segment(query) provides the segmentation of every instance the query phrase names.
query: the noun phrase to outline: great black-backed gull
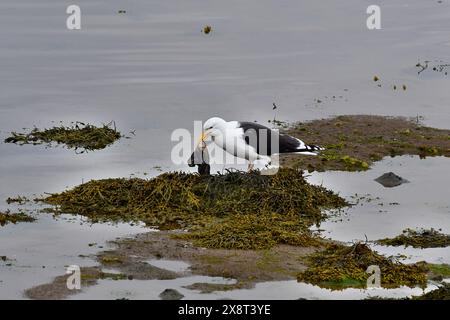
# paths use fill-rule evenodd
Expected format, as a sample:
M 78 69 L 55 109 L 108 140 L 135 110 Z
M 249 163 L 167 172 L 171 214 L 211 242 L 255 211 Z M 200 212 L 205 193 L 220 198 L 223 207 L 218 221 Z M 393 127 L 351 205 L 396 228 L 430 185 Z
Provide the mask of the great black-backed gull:
M 219 147 L 236 157 L 245 159 L 249 161 L 249 170 L 253 169 L 254 161 L 262 159 L 271 164 L 271 156 L 275 154 L 291 153 L 307 155 L 316 155 L 324 148 L 314 145 L 309 145 L 298 139 L 289 135 L 280 133 L 267 127 L 254 122 L 226 121 L 218 117 L 214 117 L 207 120 L 204 124 L 200 142 L 205 142 L 210 138 Z

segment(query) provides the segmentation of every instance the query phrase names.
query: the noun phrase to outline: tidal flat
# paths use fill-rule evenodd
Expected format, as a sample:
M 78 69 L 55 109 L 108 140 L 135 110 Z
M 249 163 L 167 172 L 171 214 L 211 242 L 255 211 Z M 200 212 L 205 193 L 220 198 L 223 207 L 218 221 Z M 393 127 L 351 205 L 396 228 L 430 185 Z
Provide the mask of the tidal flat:
M 439 229 L 444 236 L 450 234 L 448 192 L 449 164 L 444 141 L 428 140 L 428 128 L 422 135 L 416 126 L 448 131 L 450 96 L 447 73 L 449 20 L 447 3 L 412 0 L 383 4 L 383 30 L 366 30 L 365 7 L 359 0 L 337 1 L 289 0 L 282 6 L 276 1 L 223 1 L 200 4 L 196 1 L 180 0 L 158 3 L 138 0 L 126 6 L 118 0 L 80 1 L 83 12 L 83 31 L 69 33 L 64 24 L 65 11 L 52 0 L 22 0 L 19 10 L 15 0 L 3 0 L 0 5 L 4 17 L 0 22 L 0 86 L 0 141 L 9 138 L 11 132 L 29 133 L 28 128 L 51 128 L 60 121 L 66 124 L 79 120 L 97 124 L 116 119 L 118 132 L 136 132 L 132 139 L 120 139 L 103 149 L 78 155 L 63 149 L 0 143 L 0 211 L 14 213 L 25 207 L 31 207 L 35 221 L 28 223 L 9 223 L 0 228 L 0 298 L 29 298 L 28 289 L 51 283 L 66 272 L 66 267 L 75 264 L 86 270 L 82 290 L 68 295 L 66 299 L 160 299 L 160 294 L 168 289 L 175 289 L 187 299 L 278 299 L 363 299 L 370 296 L 401 298 L 424 295 L 442 285 L 450 259 L 448 247 L 424 248 L 378 245 L 375 240 L 398 237 L 404 230 Z M 327 242 L 338 242 L 351 248 L 355 243 L 363 243 L 386 258 L 393 257 L 406 265 L 425 261 L 443 272 L 428 279 L 425 287 L 364 290 L 360 288 L 333 290 L 297 281 L 298 273 L 307 270 L 306 257 L 322 249 L 314 246 L 304 252 L 293 246 L 268 240 L 266 247 L 251 254 L 246 249 L 215 249 L 215 243 L 206 243 L 206 237 L 169 239 L 187 245 L 196 240 L 208 247 L 197 252 L 214 250 L 237 251 L 235 262 L 245 266 L 238 255 L 247 252 L 250 270 L 261 270 L 273 264 L 275 270 L 254 284 L 230 278 L 199 275 L 190 270 L 164 272 L 164 279 L 150 262 L 157 260 L 156 269 L 171 268 L 181 257 L 160 257 L 144 251 L 133 268 L 119 250 L 128 240 L 138 247 L 140 239 L 152 241 L 157 231 L 163 240 L 175 230 L 156 231 L 138 222 L 94 222 L 84 215 L 40 212 L 47 205 L 2 201 L 22 196 L 28 199 L 43 198 L 76 188 L 92 181 L 135 178 L 146 180 L 168 172 L 194 172 L 185 165 L 175 165 L 169 160 L 172 147 L 170 135 L 177 127 L 192 130 L 192 122 L 218 115 L 228 120 L 254 121 L 272 126 L 270 119 L 292 123 L 299 122 L 295 135 L 311 143 L 316 139 L 314 128 L 308 128 L 308 122 L 336 124 L 342 134 L 336 137 L 317 136 L 331 147 L 324 159 L 285 159 L 304 170 L 307 182 L 330 190 L 350 204 L 339 212 L 324 210 L 327 218 L 310 227 L 311 234 Z M 412 126 L 396 132 L 395 126 L 387 130 L 390 139 L 380 139 L 378 129 L 360 126 L 352 116 L 362 115 L 412 119 Z M 373 181 L 387 172 L 393 172 L 410 182 L 388 189 Z M 300 260 L 278 268 L 276 261 L 285 255 L 291 249 Z M 139 274 L 139 268 L 151 274 L 141 280 L 127 277 Z M 243 229 L 257 226 L 260 221 L 244 220 Z M 211 167 L 211 172 L 226 173 L 222 165 Z M 363 144 L 365 130 L 375 133 Z M 365 150 L 365 154 L 356 155 L 354 146 Z M 412 140 L 423 142 L 420 146 L 408 145 Z M 211 26 L 209 34 L 201 33 L 205 26 Z M 209 259 L 209 264 L 220 261 L 220 257 Z M 228 236 L 227 228 L 215 229 Z M 345 117 L 340 128 L 338 116 Z M 96 273 L 117 276 L 97 277 Z M 352 132 L 351 126 L 358 127 L 359 132 Z M 291 227 L 281 224 L 281 231 Z M 269 239 L 281 238 L 271 233 Z

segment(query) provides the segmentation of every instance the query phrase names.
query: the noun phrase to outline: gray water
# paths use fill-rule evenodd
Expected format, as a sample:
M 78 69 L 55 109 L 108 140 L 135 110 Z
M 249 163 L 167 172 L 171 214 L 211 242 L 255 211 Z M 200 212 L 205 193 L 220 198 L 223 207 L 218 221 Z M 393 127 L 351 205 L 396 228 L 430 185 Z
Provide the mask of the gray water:
M 62 148 L 46 148 L 42 146 L 19 146 L 0 143 L 0 210 L 9 209 L 3 199 L 12 196 L 57 192 L 89 180 L 109 177 L 152 176 L 159 174 L 158 165 L 164 170 L 188 170 L 187 166 L 174 166 L 170 160 L 171 143 L 170 135 L 175 128 L 193 129 L 193 120 L 205 120 L 215 114 L 229 120 L 256 120 L 261 123 L 273 118 L 290 121 L 314 119 L 340 114 L 373 114 L 421 117 L 426 125 L 448 129 L 450 121 L 450 100 L 449 79 L 444 74 L 427 70 L 418 76 L 416 62 L 425 60 L 449 62 L 450 3 L 418 0 L 378 1 L 382 9 L 382 30 L 369 31 L 366 27 L 366 9 L 373 1 L 293 0 L 206 1 L 194 0 L 157 1 L 78 0 L 82 13 L 82 31 L 66 30 L 66 8 L 74 1 L 40 0 L 2 0 L 0 6 L 0 141 L 11 131 L 36 126 L 42 128 L 72 121 L 81 121 L 99 124 L 115 120 L 119 130 L 131 136 L 102 151 L 79 155 Z M 378 213 L 372 202 L 362 214 L 350 208 L 350 220 L 322 225 L 330 237 L 346 241 L 395 235 L 405 226 L 434 226 L 449 231 L 448 193 L 449 163 L 446 159 L 401 159 L 381 161 L 374 169 L 362 174 L 330 173 L 314 175 L 313 179 L 347 195 L 357 192 L 378 194 L 387 204 L 391 197 L 399 200 L 400 206 L 388 206 L 388 212 Z M 44 215 L 35 223 L 0 228 L 0 255 L 17 255 L 15 265 L 32 267 L 8 267 L 0 265 L 0 297 L 19 297 L 24 289 L 64 273 L 63 266 L 70 264 L 77 255 L 92 252 L 95 248 L 70 239 L 91 238 L 98 242 L 143 231 L 138 227 L 77 225 L 64 220 L 55 221 Z M 375 174 L 391 171 L 393 167 L 412 183 L 387 192 L 371 181 Z M 448 261 L 448 251 L 430 250 L 425 253 L 407 249 L 412 260 L 425 256 L 430 260 Z M 214 28 L 210 35 L 201 34 L 201 29 L 207 23 Z M 381 78 L 381 89 L 372 81 L 374 74 Z M 257 287 L 253 292 L 255 297 L 269 290 Z M 392 89 L 393 84 L 408 86 L 406 91 Z M 298 293 L 286 290 L 287 297 L 296 298 Z M 272 109 L 273 101 L 279 106 L 275 115 Z M 100 292 L 93 297 L 112 297 Z M 128 133 L 136 129 L 136 137 Z M 123 8 L 127 14 L 117 14 Z
M 248 299 L 263 300 L 296 299 L 302 298 L 311 299 L 361 299 L 372 296 L 373 297 L 380 296 L 396 298 L 401 298 L 413 295 L 420 295 L 437 287 L 431 284 L 425 291 L 419 288 L 410 289 L 404 287 L 396 289 L 372 289 L 368 290 L 356 289 L 347 289 L 343 291 L 332 291 L 315 286 L 298 282 L 294 280 L 288 281 L 266 282 L 258 284 L 252 289 L 244 289 L 221 292 L 217 292 L 210 294 L 203 294 L 197 291 L 189 290 L 183 287 L 197 282 L 214 283 L 233 283 L 225 279 L 194 276 L 196 277 L 186 277 L 181 279 L 160 281 L 153 280 L 149 281 L 109 281 L 101 280 L 98 286 L 92 287 L 77 295 L 70 298 L 73 299 L 121 299 L 125 298 L 138 300 L 139 299 L 159 299 L 158 294 L 168 288 L 173 288 L 177 290 L 186 297 L 182 299 L 194 300 L 192 299 Z
M 371 241 L 399 235 L 404 229 L 409 228 L 441 229 L 441 233 L 450 234 L 450 201 L 448 185 L 450 176 L 450 159 L 442 157 L 429 158 L 422 160 L 417 156 L 403 156 L 392 158 L 387 158 L 377 163 L 368 171 L 359 173 L 337 172 L 314 173 L 308 180 L 313 183 L 319 184 L 338 192 L 350 202 L 356 204 L 341 214 L 322 223 L 319 228 L 324 230 L 321 235 L 337 240 L 349 243 L 367 240 Z M 403 262 L 416 262 L 425 260 L 431 263 L 445 263 L 450 264 L 450 248 L 435 248 L 421 249 L 398 247 L 390 247 L 373 245 L 374 250 L 384 254 L 396 256 L 400 254 L 408 256 Z M 373 180 L 386 172 L 393 172 L 411 181 L 394 188 L 386 188 Z M 366 200 L 355 200 L 362 197 L 366 196 Z
M 57 220 L 48 215 L 43 214 L 35 216 L 39 219 L 33 223 L 24 223 L 0 227 L 0 255 L 9 257 L 7 261 L 0 261 L 0 299 L 19 299 L 24 298 L 23 291 L 34 286 L 51 282 L 55 276 L 64 275 L 69 265 L 92 266 L 97 263 L 90 256 L 103 248 L 108 248 L 107 241 L 113 240 L 117 237 L 127 237 L 147 230 L 140 226 L 131 226 L 127 224 L 112 225 L 108 224 L 97 224 L 91 225 L 81 218 L 63 215 Z

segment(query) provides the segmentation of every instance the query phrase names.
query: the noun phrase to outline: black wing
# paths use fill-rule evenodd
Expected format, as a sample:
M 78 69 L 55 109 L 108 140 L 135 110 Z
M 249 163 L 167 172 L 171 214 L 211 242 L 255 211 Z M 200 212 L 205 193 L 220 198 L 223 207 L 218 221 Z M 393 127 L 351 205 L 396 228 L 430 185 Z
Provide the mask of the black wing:
M 252 122 L 239 122 L 239 126 L 243 129 L 246 143 L 255 148 L 258 154 L 263 155 L 271 155 L 275 153 L 282 153 L 297 152 L 302 146 L 302 142 L 295 138 L 285 134 L 279 134 L 278 131 L 269 128 L 260 124 Z M 278 139 L 279 150 L 272 150 L 272 144 L 272 139 Z

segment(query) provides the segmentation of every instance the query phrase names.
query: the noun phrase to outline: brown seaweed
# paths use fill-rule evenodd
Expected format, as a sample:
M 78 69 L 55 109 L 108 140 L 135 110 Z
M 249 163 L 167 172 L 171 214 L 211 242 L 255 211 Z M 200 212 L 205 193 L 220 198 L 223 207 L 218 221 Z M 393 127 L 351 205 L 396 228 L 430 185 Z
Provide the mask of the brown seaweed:
M 395 246 L 411 246 L 415 248 L 429 248 L 446 247 L 450 245 L 450 235 L 443 234 L 433 228 L 429 229 L 425 229 L 415 230 L 409 228 L 404 230 L 402 234 L 393 238 L 388 238 L 377 240 L 377 244 L 378 243 L 382 245 Z
M 55 212 L 78 214 L 89 217 L 93 221 L 142 221 L 151 226 L 155 226 L 161 229 L 187 229 L 192 232 L 188 235 L 200 246 L 223 248 L 254 249 L 267 248 L 279 243 L 302 245 L 307 242 L 314 243 L 315 239 L 308 227 L 323 220 L 325 216 L 321 209 L 330 208 L 339 208 L 347 205 L 344 199 L 322 187 L 309 184 L 304 178 L 302 172 L 291 168 L 282 168 L 274 176 L 262 175 L 256 171 L 249 173 L 238 171 L 229 171 L 224 174 L 205 176 L 178 172 L 162 174 L 149 180 L 139 179 L 116 179 L 94 180 L 59 194 L 55 194 L 39 200 L 55 206 Z
M 89 124 L 85 124 L 81 122 L 76 122 L 75 124 L 69 127 L 62 126 L 57 126 L 47 129 L 42 130 L 35 128 L 27 133 L 22 133 L 12 132 L 10 137 L 6 138 L 3 142 L 8 143 L 12 143 L 20 145 L 30 144 L 37 145 L 43 144 L 50 145 L 53 143 L 60 144 L 64 144 L 67 148 L 76 150 L 81 149 L 81 153 L 88 151 L 103 149 L 110 145 L 123 136 L 117 131 L 113 122 L 99 127 Z
M 366 271 L 369 266 L 374 265 L 379 266 L 381 273 L 381 285 L 388 288 L 397 287 L 404 285 L 412 287 L 417 285 L 421 286 L 425 286 L 427 281 L 426 268 L 418 264 L 406 265 L 392 259 L 382 256 L 370 249 L 368 245 L 364 243 L 357 243 L 351 246 L 346 246 L 338 244 L 330 244 L 326 250 L 314 254 L 310 256 L 308 269 L 298 275 L 298 280 L 309 283 L 332 289 L 342 289 L 346 287 L 356 287 L 365 288 L 369 275 Z

